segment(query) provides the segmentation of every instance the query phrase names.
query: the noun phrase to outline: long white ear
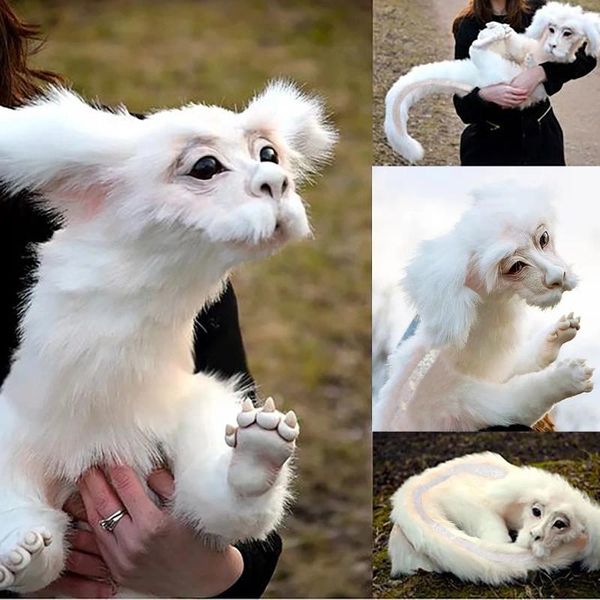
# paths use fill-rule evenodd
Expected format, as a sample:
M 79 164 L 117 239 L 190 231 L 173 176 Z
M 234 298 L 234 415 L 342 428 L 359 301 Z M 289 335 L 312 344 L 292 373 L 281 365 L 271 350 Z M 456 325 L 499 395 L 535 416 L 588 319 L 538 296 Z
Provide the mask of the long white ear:
M 583 20 L 584 30 L 587 40 L 586 53 L 591 56 L 598 57 L 600 56 L 600 15 L 593 13 L 585 13 Z
M 402 284 L 404 289 L 408 294 L 420 318 L 422 324 L 436 345 L 450 345 L 463 346 L 466 342 L 476 315 L 476 308 L 481 296 L 465 285 L 470 267 L 471 256 L 465 248 L 458 247 L 452 234 L 426 241 L 420 245 L 417 255 L 408 266 Z
M 536 11 L 534 15 L 531 23 L 525 32 L 526 36 L 537 40 L 541 39 L 544 35 L 550 22 L 554 19 L 554 5 L 557 3 L 551 2 Z
M 331 159 L 333 147 L 337 139 L 337 134 L 334 128 L 328 121 L 323 104 L 318 98 L 303 93 L 294 84 L 284 81 L 275 81 L 251 101 L 244 112 L 249 127 L 255 126 L 259 129 L 272 129 L 281 135 L 294 154 L 292 158 L 299 177 L 306 176 L 316 172 L 320 167 Z
M 70 91 L 54 87 L 45 96 L 28 105 L 15 109 L 0 109 L 0 181 L 12 192 L 27 190 L 41 193 L 47 203 L 66 217 L 89 212 L 89 203 L 98 204 L 100 191 L 110 184 L 112 171 L 131 155 L 135 137 L 133 133 L 137 119 L 123 112 L 114 113 L 94 108 Z

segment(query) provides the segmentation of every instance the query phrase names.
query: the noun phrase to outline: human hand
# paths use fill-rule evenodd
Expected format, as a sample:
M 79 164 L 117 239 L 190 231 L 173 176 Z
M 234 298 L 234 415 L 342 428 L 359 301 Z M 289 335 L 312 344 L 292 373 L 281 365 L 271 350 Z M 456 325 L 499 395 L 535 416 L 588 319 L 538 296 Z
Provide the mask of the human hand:
M 243 560 L 238 550 L 229 545 L 223 552 L 207 548 L 192 529 L 178 522 L 165 510 L 160 508 L 149 498 L 146 490 L 134 471 L 125 465 L 107 468 L 106 474 L 97 469 L 91 469 L 80 480 L 79 489 L 85 506 L 88 522 L 94 532 L 98 548 L 115 582 L 120 586 L 160 597 L 193 597 L 217 595 L 232 586 L 243 572 Z M 173 495 L 174 480 L 166 470 L 154 472 L 147 480 L 150 487 L 165 503 Z M 107 532 L 99 526 L 100 521 L 123 508 L 129 513 L 120 520 L 112 532 Z
M 496 84 L 498 85 L 488 86 L 479 90 L 479 96 L 484 100 L 498 105 L 504 108 L 515 108 L 517 107 L 527 100 L 528 96 L 529 95 L 525 89 L 506 84 Z
M 510 84 L 511 86 L 525 90 L 528 98 L 532 94 L 539 85 L 546 81 L 546 73 L 542 66 L 537 66 L 526 70 L 513 79 Z

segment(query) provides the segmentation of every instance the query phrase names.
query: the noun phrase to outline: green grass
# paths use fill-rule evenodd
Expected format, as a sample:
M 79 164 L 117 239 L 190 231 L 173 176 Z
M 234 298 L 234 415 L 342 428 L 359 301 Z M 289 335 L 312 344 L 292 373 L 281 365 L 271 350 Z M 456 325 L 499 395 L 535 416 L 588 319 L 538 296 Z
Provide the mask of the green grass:
M 526 581 L 497 587 L 464 583 L 452 575 L 420 572 L 414 575 L 395 579 L 390 578 L 390 564 L 387 554 L 387 545 L 390 529 L 389 516 L 390 512 L 389 499 L 392 493 L 410 476 L 447 459 L 469 453 L 488 450 L 498 452 L 514 464 L 528 464 L 561 474 L 575 486 L 596 499 L 600 499 L 600 441 L 597 434 L 529 434 L 480 433 L 476 434 L 408 434 L 402 437 L 376 434 L 374 445 L 373 548 L 373 595 L 379 598 L 600 598 L 597 573 L 582 573 L 573 568 L 551 576 L 543 573 L 532 574 Z
M 371 4 L 369 0 L 315 2 L 307 0 L 241 2 L 237 0 L 118 1 L 26 0 L 13 2 L 20 15 L 41 24 L 49 42 L 34 63 L 65 74 L 76 90 L 109 105 L 123 102 L 134 112 L 196 100 L 239 107 L 270 78 L 288 76 L 323 95 L 341 135 L 335 160 L 313 187 L 305 188 L 317 239 L 286 250 L 270 261 L 248 266 L 234 276 L 251 369 L 265 394 L 272 394 L 283 406 L 296 408 L 303 428 L 299 452 L 296 506 L 283 532 L 285 549 L 268 595 L 282 597 L 366 596 L 370 594 L 370 320 Z

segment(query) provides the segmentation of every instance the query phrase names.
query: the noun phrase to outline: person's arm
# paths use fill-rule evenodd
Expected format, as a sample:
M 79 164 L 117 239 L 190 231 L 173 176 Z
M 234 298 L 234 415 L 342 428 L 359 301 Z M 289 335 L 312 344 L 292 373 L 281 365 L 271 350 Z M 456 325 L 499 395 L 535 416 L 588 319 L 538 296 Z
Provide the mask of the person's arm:
M 564 84 L 570 81 L 583 77 L 591 72 L 597 65 L 597 60 L 592 56 L 587 55 L 584 48 L 580 48 L 575 61 L 571 63 L 560 63 L 546 62 L 541 65 L 545 73 L 545 80 L 544 84 L 547 94 L 551 96 L 561 90 Z

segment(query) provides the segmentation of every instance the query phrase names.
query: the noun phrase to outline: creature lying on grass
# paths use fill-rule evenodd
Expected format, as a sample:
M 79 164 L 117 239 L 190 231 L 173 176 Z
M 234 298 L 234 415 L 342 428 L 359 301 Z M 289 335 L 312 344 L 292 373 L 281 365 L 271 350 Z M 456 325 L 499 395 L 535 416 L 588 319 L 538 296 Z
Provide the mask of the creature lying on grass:
M 547 309 L 557 305 L 565 292 L 573 289 L 577 281 L 571 269 L 555 250 L 555 216 L 544 190 L 523 188 L 511 182 L 480 190 L 473 205 L 450 232 L 438 238 L 422 242 L 406 271 L 403 286 L 421 320 L 414 336 L 402 342 L 389 359 L 389 376 L 373 408 L 373 431 L 471 431 L 493 426 L 525 425 L 532 426 L 545 416 L 556 403 L 592 389 L 592 371 L 582 359 L 557 360 L 562 345 L 574 339 L 580 328 L 580 319 L 572 314 L 564 316 L 524 342 L 522 328 L 526 305 Z
M 575 60 L 577 51 L 586 43 L 585 52 L 593 56 L 600 55 L 600 16 L 595 13 L 584 12 L 581 8 L 556 2 L 550 2 L 535 13 L 531 24 L 524 34 L 518 34 L 510 26 L 490 21 L 470 48 L 470 59 L 439 62 L 418 66 L 396 81 L 386 96 L 385 132 L 390 145 L 409 162 L 417 162 L 423 158 L 424 150 L 420 143 L 409 135 L 407 125 L 410 108 L 417 102 L 429 95 L 440 92 L 453 93 L 463 96 L 477 87 L 481 88 L 501 83 L 509 83 L 518 75 L 529 68 L 548 62 L 569 63 Z M 540 84 L 521 108 L 526 108 L 547 98 L 544 86 Z
M 245 261 L 271 255 L 286 242 L 309 235 L 309 222 L 295 183 L 328 159 L 335 135 L 325 122 L 321 105 L 286 83 L 275 83 L 238 114 L 215 106 L 191 105 L 181 109 L 160 111 L 141 121 L 122 110 L 114 113 L 93 108 L 68 91 L 55 89 L 47 97 L 17 110 L 0 109 L 0 178 L 11 191 L 32 190 L 64 217 L 65 227 L 40 248 L 40 269 L 23 320 L 21 344 L 0 396 L 0 588 L 25 593 L 43 588 L 58 576 L 64 564 L 64 534 L 69 522 L 61 508 L 81 473 L 92 465 L 113 462 L 130 464 L 143 475 L 167 459 L 176 479 L 173 512 L 217 546 L 264 536 L 278 525 L 284 514 L 290 478 L 289 462 L 299 431 L 295 413 L 280 414 L 270 399 L 258 411 L 235 385 L 204 374 L 193 375 L 192 346 L 194 316 L 219 294 L 230 270 Z
M 393 526 L 389 542 L 389 553 L 392 564 L 391 575 L 395 577 L 412 574 L 419 570 L 452 573 L 463 580 L 498 585 L 525 577 L 529 572 L 539 570 L 553 572 L 578 562 L 586 571 L 600 570 L 600 507 L 561 477 L 537 468 L 513 466 L 498 454 L 481 453 L 464 456 L 441 464 L 407 480 L 393 495 L 391 519 Z M 514 543 L 510 533 L 517 534 Z

